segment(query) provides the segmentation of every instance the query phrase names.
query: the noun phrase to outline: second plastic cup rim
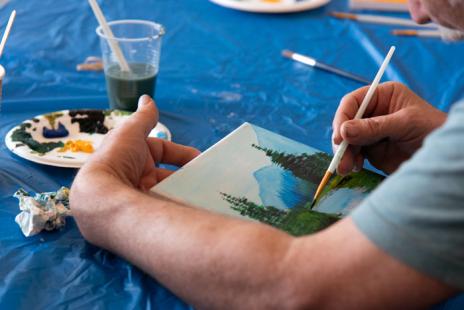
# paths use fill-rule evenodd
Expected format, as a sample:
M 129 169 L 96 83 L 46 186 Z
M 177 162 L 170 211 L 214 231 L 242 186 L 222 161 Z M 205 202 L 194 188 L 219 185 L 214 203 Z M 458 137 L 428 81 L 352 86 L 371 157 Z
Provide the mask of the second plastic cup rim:
M 115 40 L 123 42 L 140 42 L 158 39 L 159 37 L 163 36 L 165 32 L 164 27 L 160 24 L 153 22 L 145 20 L 129 19 L 123 20 L 117 20 L 109 22 L 108 23 L 109 26 L 124 24 L 140 24 L 150 26 L 158 30 L 158 34 L 150 36 L 143 37 L 137 38 L 131 38 L 119 37 L 115 36 L 112 38 L 110 38 L 104 34 L 101 26 L 96 27 L 96 31 L 97 35 L 107 40 Z

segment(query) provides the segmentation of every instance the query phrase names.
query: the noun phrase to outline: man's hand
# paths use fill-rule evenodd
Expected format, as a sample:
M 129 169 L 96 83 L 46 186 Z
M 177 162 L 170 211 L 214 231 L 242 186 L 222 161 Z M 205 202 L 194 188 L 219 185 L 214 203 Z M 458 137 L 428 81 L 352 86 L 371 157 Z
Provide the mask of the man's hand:
M 82 169 L 82 173 L 96 173 L 96 171 L 105 172 L 131 187 L 147 190 L 163 179 L 170 175 L 173 171 L 155 167 L 155 163 L 164 163 L 178 166 L 182 166 L 197 156 L 200 152 L 194 148 L 181 145 L 160 139 L 147 137 L 158 121 L 158 112 L 152 99 L 149 96 L 145 95 L 140 98 L 138 110 L 125 122 L 119 127 L 111 131 L 104 140 L 102 144 L 86 165 Z M 81 182 L 79 174 L 74 183 Z
M 423 5 L 421 1 L 422 0 L 409 0 L 408 2 L 408 6 L 411 16 L 411 18 L 419 24 L 423 24 L 431 21 L 429 14 L 428 14 Z
M 111 225 L 112 219 L 120 209 L 115 208 L 106 201 L 109 197 L 123 205 L 129 203 L 133 197 L 143 196 L 142 191 L 146 191 L 173 172 L 169 170 L 155 167 L 155 163 L 164 163 L 181 166 L 196 157 L 200 152 L 194 148 L 180 145 L 156 138 L 146 138 L 158 121 L 158 112 L 152 99 L 148 96 L 141 96 L 138 109 L 120 126 L 110 131 L 104 140 L 102 144 L 78 173 L 73 183 L 70 200 L 73 214 L 83 235 L 92 242 L 100 245 L 106 242 L 104 231 L 107 225 Z
M 402 84 L 393 82 L 387 82 L 379 86 L 367 109 L 363 119 L 357 120 L 353 119 L 369 87 L 361 88 L 347 95 L 343 98 L 337 111 L 333 123 L 333 135 L 332 142 L 334 151 L 344 139 L 350 144 L 338 168 L 338 173 L 344 175 L 361 169 L 365 158 L 369 160 L 372 165 L 388 174 L 393 172 L 421 146 L 424 139 L 429 133 L 443 124 L 446 119 L 446 114 L 433 107 Z

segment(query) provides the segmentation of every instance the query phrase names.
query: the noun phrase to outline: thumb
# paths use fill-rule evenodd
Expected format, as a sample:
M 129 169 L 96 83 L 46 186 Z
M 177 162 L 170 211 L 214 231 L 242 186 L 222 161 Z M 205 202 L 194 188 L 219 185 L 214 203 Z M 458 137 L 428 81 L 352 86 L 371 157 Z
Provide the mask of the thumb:
M 350 120 L 343 123 L 341 129 L 341 133 L 343 140 L 346 140 L 349 144 L 361 146 L 375 143 L 385 138 L 390 138 L 394 139 L 400 137 L 403 132 L 404 126 L 404 121 L 400 114 L 395 113 L 386 115 L 363 119 L 354 120 Z
M 138 105 L 136 112 L 132 114 L 127 122 L 132 128 L 136 129 L 139 134 L 143 134 L 146 138 L 150 132 L 156 125 L 158 121 L 159 117 L 158 110 L 152 98 L 148 95 L 144 95 L 139 98 Z

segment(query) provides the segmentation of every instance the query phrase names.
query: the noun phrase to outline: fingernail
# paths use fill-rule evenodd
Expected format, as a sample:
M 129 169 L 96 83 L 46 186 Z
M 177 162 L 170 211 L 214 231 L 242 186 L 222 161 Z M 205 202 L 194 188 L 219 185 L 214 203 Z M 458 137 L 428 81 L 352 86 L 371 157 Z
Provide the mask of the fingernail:
M 144 95 L 140 97 L 138 103 L 138 107 L 141 107 L 150 103 L 150 99 L 151 99 L 148 95 Z
M 345 125 L 344 128 L 346 136 L 350 138 L 354 138 L 357 137 L 359 133 L 359 129 L 357 127 L 349 125 Z
M 362 167 L 359 167 L 356 163 L 353 168 L 353 172 L 355 172 L 356 173 L 361 171 Z
M 332 147 L 334 155 L 337 151 L 339 147 L 339 145 L 335 144 L 332 145 Z

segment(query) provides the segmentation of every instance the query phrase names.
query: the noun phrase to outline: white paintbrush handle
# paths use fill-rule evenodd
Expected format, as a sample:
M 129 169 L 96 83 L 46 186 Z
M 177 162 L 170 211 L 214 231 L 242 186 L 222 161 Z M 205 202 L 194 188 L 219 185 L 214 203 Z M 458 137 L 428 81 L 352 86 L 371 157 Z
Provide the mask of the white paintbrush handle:
M 395 50 L 395 46 L 392 46 L 389 51 L 382 64 L 374 79 L 355 116 L 354 119 L 361 119 L 363 116 L 370 102 L 387 67 Z M 340 162 L 349 144 L 344 140 L 340 145 L 335 154 L 328 169 L 329 172 L 334 173 Z
M 306 64 L 306 65 L 314 67 L 316 64 L 316 60 L 310 57 L 305 56 L 300 54 L 294 53 L 293 52 L 292 59 L 294 59 L 296 61 Z
M 356 114 L 354 119 L 358 119 L 362 118 L 371 100 L 386 69 L 395 50 L 395 46 L 392 46 L 389 51 L 382 64 L 373 81 Z
M 442 35 L 440 31 L 436 30 L 418 30 L 417 32 L 417 36 L 422 37 L 427 37 L 438 38 L 442 37 Z
M 410 19 L 391 17 L 375 15 L 361 14 L 357 16 L 357 20 L 360 21 L 370 23 L 381 24 L 392 25 L 405 26 L 421 28 L 437 28 L 437 25 L 431 23 L 427 24 L 423 24 L 421 25 Z
M 104 34 L 107 36 L 108 40 L 107 40 L 110 47 L 117 59 L 121 68 L 121 71 L 130 72 L 130 68 L 118 43 L 115 41 L 114 36 L 98 4 L 95 0 L 88 0 L 91 7 L 99 23 L 102 28 Z
M 0 44 L 0 58 L 2 54 L 7 40 L 9 36 L 12 26 L 16 16 L 16 12 L 17 11 L 13 10 L 9 18 L 5 31 Z
M 334 156 L 328 169 L 329 172 L 333 174 L 337 168 L 340 163 L 343 156 L 348 146 L 349 145 L 347 141 L 343 141 L 339 146 Z

